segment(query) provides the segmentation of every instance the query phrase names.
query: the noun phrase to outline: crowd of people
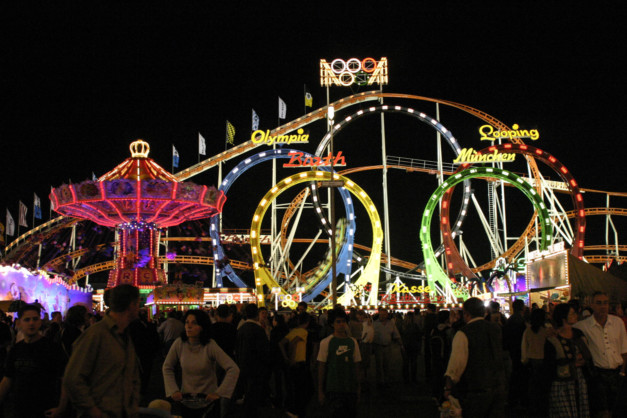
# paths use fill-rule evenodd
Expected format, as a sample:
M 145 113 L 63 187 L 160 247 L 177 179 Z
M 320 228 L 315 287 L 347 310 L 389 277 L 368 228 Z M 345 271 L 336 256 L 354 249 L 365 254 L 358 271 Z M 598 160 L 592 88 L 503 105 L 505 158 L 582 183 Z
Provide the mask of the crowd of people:
M 390 387 L 395 379 L 390 362 L 393 349 L 402 353 L 402 378 L 405 385 L 416 385 L 423 369 L 430 396 L 439 401 L 459 399 L 464 417 L 505 417 L 509 408 L 520 407 L 527 416 L 558 417 L 627 416 L 624 375 L 627 362 L 627 320 L 621 306 L 610 306 L 607 294 L 595 293 L 588 308 L 577 301 L 529 308 L 520 300 L 513 301 L 508 318 L 498 303 L 469 298 L 461 308 L 439 309 L 434 305 L 403 314 L 380 307 L 372 316 L 363 310 L 339 308 L 317 311 L 302 301 L 296 309 L 276 312 L 256 305 L 221 305 L 215 308 L 162 312 L 152 319 L 140 305 L 138 288 L 123 284 L 106 292 L 107 313 L 95 314 L 79 304 L 70 308 L 63 317 L 58 311 L 43 320 L 40 305 L 23 305 L 14 324 L 7 315 L 0 315 L 0 354 L 3 358 L 0 403 L 4 417 L 71 416 L 106 417 L 163 416 L 258 416 L 263 408 L 283 409 L 289 417 L 305 417 L 315 401 L 329 409 L 331 416 L 355 417 L 361 396 Z M 157 365 L 162 365 L 163 399 L 149 399 L 152 374 Z

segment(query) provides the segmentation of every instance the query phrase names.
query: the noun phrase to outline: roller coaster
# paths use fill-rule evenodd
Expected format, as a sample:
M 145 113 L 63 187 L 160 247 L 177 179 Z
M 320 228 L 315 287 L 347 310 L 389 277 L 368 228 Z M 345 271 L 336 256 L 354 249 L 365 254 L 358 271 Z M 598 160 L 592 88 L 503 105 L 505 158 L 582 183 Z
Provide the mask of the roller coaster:
M 530 250 L 541 249 L 562 241 L 574 256 L 592 263 L 624 262 L 627 258 L 627 245 L 620 245 L 614 219 L 627 216 L 627 209 L 610 206 L 610 198 L 616 201 L 627 197 L 627 193 L 583 189 L 569 169 L 552 154 L 513 136 L 499 139 L 476 154 L 505 153 L 521 154 L 525 166 L 516 165 L 517 173 L 505 169 L 502 163 L 476 165 L 468 162 L 456 164 L 444 160 L 441 152 L 432 160 L 388 156 L 378 165 L 359 165 L 357 155 L 351 167 L 313 167 L 277 181 L 258 202 L 251 202 L 251 228 L 242 230 L 222 229 L 219 217 L 187 227 L 188 236 L 178 236 L 174 229 L 160 236 L 164 254 L 160 261 L 167 265 L 214 265 L 212 286 L 256 287 L 259 295 L 274 289 L 290 294 L 301 288 L 303 301 L 324 300 L 332 279 L 330 248 L 331 236 L 335 234 L 336 274 L 343 275 L 341 304 L 376 305 L 382 286 L 390 285 L 390 277 L 403 277 L 424 281 L 443 301 L 452 302 L 469 296 L 469 282 L 481 279 L 481 272 L 492 270 L 500 258 L 512 263 Z M 219 189 L 226 194 L 237 181 L 250 175 L 249 170 L 257 165 L 288 158 L 297 152 L 312 159 L 324 157 L 333 141 L 337 145 L 352 139 L 342 131 L 372 115 L 397 114 L 417 121 L 433 130 L 435 138 L 442 138 L 455 158 L 459 157 L 465 147 L 473 146 L 476 139 L 458 140 L 448 128 L 424 110 L 425 104 L 448 107 L 464 113 L 500 131 L 510 131 L 509 127 L 491 115 L 463 104 L 415 95 L 370 91 L 352 95 L 322 107 L 270 131 L 271 136 L 286 135 L 328 118 L 329 108 L 345 116 L 333 122 L 310 154 L 299 149 L 269 148 L 263 142 L 248 140 L 173 175 L 181 182 L 233 160 L 237 163 L 224 178 L 218 178 Z M 111 233 L 100 228 L 95 239 L 87 222 L 64 217 L 56 217 L 18 237 L 5 248 L 3 262 L 67 274 L 68 281 L 74 282 L 112 268 L 115 248 Z M 424 207 L 414 208 L 423 216 L 415 244 L 416 254 L 422 254 L 422 261 L 403 261 L 382 252 L 383 228 L 390 222 L 387 204 L 382 215 L 377 203 L 368 195 L 376 191 L 371 184 L 361 183 L 352 175 L 372 171 L 398 170 L 436 175 L 438 181 Z M 507 228 L 506 186 L 513 186 L 531 201 L 534 211 L 525 229 L 513 238 Z M 463 234 L 463 227 L 472 210 L 481 221 L 485 235 L 471 239 L 489 242 L 492 260 L 477 265 Z M 290 202 L 280 205 L 284 213 L 278 229 L 262 230 L 266 211 L 275 205 L 282 194 L 297 185 L 304 187 Z M 320 193 L 321 184 L 331 180 L 341 181 L 343 186 L 336 189 L 344 212 L 335 226 L 329 217 L 331 191 Z M 606 243 L 586 245 L 586 217 L 604 217 Z M 174 242 L 180 245 L 193 242 L 207 244 L 206 254 L 174 254 L 167 251 Z M 311 210 L 318 218 L 314 236 L 297 236 L 311 224 L 303 212 Z M 605 198 L 606 207 L 584 208 L 584 195 Z M 313 248 L 322 245 L 326 250 L 322 259 L 313 268 L 305 268 L 315 252 Z M 371 224 L 357 223 L 354 199 L 363 207 Z M 357 226 L 367 230 L 364 236 L 372 238 L 369 247 L 355 242 Z M 547 165 L 559 178 L 557 182 L 542 173 L 537 162 Z M 462 188 L 458 206 L 454 208 L 453 190 L 460 183 Z M 234 259 L 224 245 L 240 249 L 241 259 Z M 486 188 L 487 198 L 474 188 L 471 179 Z M 439 228 L 432 231 L 431 220 L 435 213 L 439 218 Z M 270 223 L 280 222 L 275 210 L 271 210 Z M 559 198 L 562 193 L 570 196 L 570 204 Z M 224 213 L 232 209 L 226 201 Z M 439 242 L 434 249 L 431 241 Z M 457 216 L 451 218 L 452 208 Z

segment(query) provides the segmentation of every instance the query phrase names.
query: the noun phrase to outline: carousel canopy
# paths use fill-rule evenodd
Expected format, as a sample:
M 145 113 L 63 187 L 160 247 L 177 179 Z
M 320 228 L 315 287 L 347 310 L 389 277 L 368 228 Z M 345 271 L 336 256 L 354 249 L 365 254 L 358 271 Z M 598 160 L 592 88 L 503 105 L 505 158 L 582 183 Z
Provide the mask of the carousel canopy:
M 148 157 L 149 147 L 146 142 L 139 140 L 130 144 L 131 156 L 112 170 L 95 181 L 86 181 L 76 184 L 64 184 L 52 190 L 50 197 L 53 209 L 62 215 L 91 220 L 100 225 L 115 227 L 152 227 L 157 228 L 174 226 L 186 221 L 208 218 L 220 213 L 226 197 L 213 186 L 207 187 L 188 182 L 181 182 Z

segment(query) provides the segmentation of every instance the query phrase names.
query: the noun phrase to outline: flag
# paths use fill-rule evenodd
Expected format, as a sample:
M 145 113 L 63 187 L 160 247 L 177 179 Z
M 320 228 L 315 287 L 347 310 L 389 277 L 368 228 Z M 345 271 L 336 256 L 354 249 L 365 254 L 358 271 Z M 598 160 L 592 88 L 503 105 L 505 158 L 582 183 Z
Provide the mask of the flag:
M 20 201 L 19 202 L 19 226 L 28 227 L 26 219 L 27 211 L 27 206 Z
M 42 219 L 42 215 L 41 204 L 40 198 L 35 194 L 34 195 L 34 217 L 37 219 Z
M 311 94 L 305 84 L 305 107 L 310 107 L 310 109 L 313 105 L 313 98 Z
M 6 231 L 7 235 L 9 235 L 13 236 L 15 233 L 15 222 L 8 209 L 6 211 Z
M 235 132 L 235 128 L 227 119 L 226 124 L 226 140 L 227 144 L 235 145 L 234 144 Z
M 98 179 L 98 177 L 96 176 L 94 172 L 92 172 L 92 181 L 97 181 Z
M 252 131 L 255 131 L 259 129 L 259 127 L 260 119 L 258 115 L 255 111 L 256 110 L 252 109 Z
M 199 154 L 202 155 L 206 155 L 206 142 L 204 137 L 199 133 L 198 132 L 199 148 Z
M 179 166 L 179 154 L 176 149 L 174 145 L 173 144 L 172 150 L 173 149 L 172 165 L 174 168 L 178 168 Z
M 286 105 L 284 101 L 279 97 L 278 99 L 279 101 L 279 119 L 285 119 L 286 117 Z

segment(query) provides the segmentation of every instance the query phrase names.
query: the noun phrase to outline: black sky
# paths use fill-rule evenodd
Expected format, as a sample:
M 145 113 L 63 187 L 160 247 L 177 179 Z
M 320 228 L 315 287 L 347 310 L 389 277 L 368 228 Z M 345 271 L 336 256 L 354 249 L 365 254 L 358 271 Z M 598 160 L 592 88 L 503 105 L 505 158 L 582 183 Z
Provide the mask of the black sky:
M 289 121 L 303 114 L 303 84 L 310 86 L 316 108 L 325 104 L 325 91 L 318 85 L 318 59 L 388 57 L 391 83 L 383 90 L 446 99 L 477 108 L 510 125 L 515 123 L 540 129 L 542 139 L 533 145 L 546 149 L 568 166 L 583 187 L 625 192 L 623 129 L 625 107 L 625 15 L 617 2 L 586 3 L 586 8 L 568 2 L 500 2 L 498 6 L 479 5 L 475 2 L 418 2 L 412 6 L 368 6 L 364 3 L 334 4 L 330 9 L 317 2 L 281 2 L 269 7 L 263 1 L 252 7 L 246 2 L 176 4 L 166 9 L 138 4 L 113 8 L 103 3 L 77 8 L 50 6 L 2 10 L 0 67 L 1 141 L 0 211 L 8 207 L 17 220 L 18 199 L 29 205 L 29 225 L 33 192 L 41 196 L 47 217 L 49 189 L 71 179 L 77 182 L 108 171 L 128 156 L 128 143 L 139 137 L 151 143 L 151 157 L 170 170 L 172 143 L 179 149 L 182 169 L 197 162 L 197 132 L 204 134 L 210 156 L 223 150 L 225 119 L 237 126 L 237 143 L 249 136 L 251 107 L 260 115 L 262 128 L 272 129 L 277 123 L 277 95 L 287 101 Z M 435 159 L 409 144 L 409 138 L 422 133 L 398 118 L 387 121 L 390 154 L 413 158 Z M 465 146 L 480 146 L 475 130 L 483 123 L 457 111 L 442 109 L 442 121 Z M 255 194 L 242 183 L 239 196 L 228 197 L 238 212 L 228 215 L 243 228 L 248 228 L 253 208 L 266 190 Z M 370 124 L 353 131 L 361 147 L 345 149 L 349 165 L 359 165 L 369 146 L 376 150 L 378 124 L 372 124 L 375 135 L 369 139 Z M 376 196 L 381 178 L 364 176 L 359 184 Z M 214 169 L 192 181 L 215 184 L 218 172 Z M 332 88 L 331 101 L 352 93 L 351 89 Z M 435 115 L 434 105 L 412 103 L 413 107 Z M 408 208 L 416 222 L 423 207 Z M 412 194 L 405 189 L 394 204 L 407 206 L 400 196 Z M 394 176 L 392 188 L 400 189 L 403 180 Z M 323 127 L 312 125 L 312 139 Z

